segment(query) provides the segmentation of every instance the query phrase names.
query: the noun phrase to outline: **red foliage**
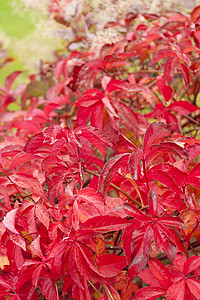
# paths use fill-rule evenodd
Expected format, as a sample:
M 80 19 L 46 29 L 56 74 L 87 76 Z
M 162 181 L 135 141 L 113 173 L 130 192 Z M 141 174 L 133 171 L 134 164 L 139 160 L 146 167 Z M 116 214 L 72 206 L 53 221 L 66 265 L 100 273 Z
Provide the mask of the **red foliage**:
M 106 25 L 120 27 L 121 37 L 117 43 L 104 45 L 98 55 L 89 49 L 69 52 L 69 57 L 58 55 L 56 63 L 42 65 L 40 73 L 30 77 L 30 83 L 12 90 L 12 83 L 21 72 L 14 72 L 6 78 L 5 87 L 0 87 L 1 118 L 0 135 L 0 299 L 30 300 L 35 299 L 72 299 L 78 300 L 101 299 L 108 300 L 155 299 L 163 295 L 168 299 L 198 299 L 200 292 L 200 257 L 197 248 L 200 244 L 200 165 L 198 156 L 200 152 L 199 127 L 200 56 L 200 7 L 196 7 L 189 18 L 179 13 L 162 16 L 128 14 L 125 19 Z M 18 102 L 21 110 L 9 111 L 10 102 Z M 53 11 L 59 19 L 59 11 Z

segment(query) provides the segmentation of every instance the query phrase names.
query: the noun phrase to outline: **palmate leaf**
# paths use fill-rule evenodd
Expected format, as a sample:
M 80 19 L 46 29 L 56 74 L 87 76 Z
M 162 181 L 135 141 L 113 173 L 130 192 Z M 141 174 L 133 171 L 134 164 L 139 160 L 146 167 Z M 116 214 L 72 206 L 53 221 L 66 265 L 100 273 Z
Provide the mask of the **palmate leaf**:
M 185 255 L 177 254 L 174 260 L 174 265 L 170 265 L 166 266 L 158 260 L 151 258 L 149 262 L 149 269 L 145 269 L 137 275 L 147 283 L 151 285 L 150 290 L 154 291 L 152 290 L 163 288 L 167 297 L 167 299 L 177 299 L 182 300 L 189 299 L 193 300 L 198 299 L 199 295 L 200 287 L 200 280 L 196 279 L 197 275 L 189 277 L 190 272 L 195 270 L 195 269 L 199 268 L 199 256 L 194 256 L 187 259 Z M 144 289 L 139 290 L 134 299 L 138 295 L 143 295 L 143 290 L 145 295 L 146 288 L 142 288 Z M 190 266 L 190 263 L 193 263 L 191 270 L 187 270 L 187 266 Z
M 170 261 L 173 262 L 175 256 L 176 250 L 180 251 L 181 253 L 185 253 L 185 250 L 178 236 L 173 228 L 173 226 L 181 228 L 185 226 L 182 220 L 178 218 L 174 217 L 166 216 L 157 217 L 157 196 L 151 190 L 148 197 L 149 205 L 149 210 L 152 216 L 152 218 L 143 213 L 138 209 L 134 207 L 130 207 L 127 211 L 129 215 L 133 217 L 132 224 L 126 227 L 124 231 L 123 240 L 124 249 L 129 263 L 129 275 L 131 279 L 138 273 L 143 270 L 148 262 L 151 250 L 151 243 L 153 239 L 157 247 L 161 250 L 166 253 Z

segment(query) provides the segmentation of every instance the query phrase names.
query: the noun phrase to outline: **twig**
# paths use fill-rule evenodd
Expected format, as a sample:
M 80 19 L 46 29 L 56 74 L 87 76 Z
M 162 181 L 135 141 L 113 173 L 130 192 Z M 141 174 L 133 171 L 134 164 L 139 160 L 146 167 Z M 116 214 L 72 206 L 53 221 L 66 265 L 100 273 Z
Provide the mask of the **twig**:
M 191 251 L 195 254 L 193 255 L 199 256 L 199 255 L 190 242 L 187 244 L 189 244 Z
M 103 295 L 94 285 L 88 278 L 87 280 L 89 283 L 98 294 L 100 297 L 103 297 Z
M 108 299 L 110 300 L 114 300 L 114 299 L 110 291 L 106 285 L 104 283 L 103 286 L 107 295 Z

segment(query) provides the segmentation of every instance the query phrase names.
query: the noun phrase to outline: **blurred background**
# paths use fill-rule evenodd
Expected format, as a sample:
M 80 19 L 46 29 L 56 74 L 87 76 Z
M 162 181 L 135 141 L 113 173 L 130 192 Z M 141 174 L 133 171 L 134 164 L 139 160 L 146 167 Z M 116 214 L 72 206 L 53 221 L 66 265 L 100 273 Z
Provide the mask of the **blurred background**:
M 106 41 L 114 41 L 117 36 L 116 29 L 109 28 L 105 29 L 104 26 L 109 21 L 119 20 L 125 16 L 127 12 L 144 13 L 164 14 L 170 11 L 177 11 L 186 14 L 200 4 L 198 0 L 137 0 L 45 0 L 0 0 L 0 60 L 7 56 L 6 55 L 13 58 L 12 62 L 6 63 L 0 70 L 0 84 L 4 83 L 5 77 L 13 71 L 20 70 L 24 71 L 18 80 L 25 83 L 28 79 L 29 75 L 37 72 L 41 60 L 44 61 L 50 61 L 54 59 L 54 51 L 58 49 L 65 49 L 67 42 L 76 38 L 79 34 L 81 23 L 90 45 L 94 49 Z M 88 26 L 92 24 L 92 32 L 88 30 Z M 71 46 L 71 50 L 76 50 L 76 46 Z

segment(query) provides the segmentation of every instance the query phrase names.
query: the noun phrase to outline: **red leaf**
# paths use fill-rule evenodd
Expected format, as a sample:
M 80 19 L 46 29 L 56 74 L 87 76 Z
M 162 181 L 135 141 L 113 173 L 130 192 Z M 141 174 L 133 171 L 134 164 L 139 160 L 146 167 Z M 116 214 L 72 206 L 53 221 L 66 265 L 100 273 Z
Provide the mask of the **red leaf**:
M 181 71 L 183 75 L 184 80 L 187 87 L 189 88 L 190 80 L 189 68 L 184 65 L 185 64 L 180 64 Z
M 116 276 L 122 269 L 126 267 L 127 264 L 126 259 L 124 256 L 118 256 L 113 254 L 109 254 L 107 255 L 103 255 L 97 258 L 96 261 L 98 268 L 103 277 L 109 277 Z
M 156 218 L 155 217 L 157 213 L 157 209 L 158 205 L 157 196 L 152 190 L 150 190 L 148 195 L 149 209 L 150 213 L 152 216 L 152 218 Z
M 81 228 L 84 230 L 89 230 L 97 232 L 101 232 L 114 231 L 120 230 L 124 228 L 128 225 L 130 225 L 130 221 L 127 220 L 117 216 L 112 216 L 106 215 L 108 216 L 97 216 L 89 219 L 85 222 L 82 224 Z
M 13 123 L 13 127 L 14 127 L 25 130 L 26 131 L 31 134 L 35 134 L 41 131 L 41 127 L 39 123 L 33 120 L 21 120 L 23 121 L 19 121 L 15 123 Z
M 38 180 L 34 177 L 28 174 L 24 173 L 16 172 L 16 173 L 9 175 L 9 177 L 12 181 L 14 183 L 20 187 L 23 188 L 27 189 L 33 193 L 33 195 L 42 196 L 44 195 L 42 186 Z
M 156 84 L 160 90 L 162 94 L 163 95 L 166 102 L 170 100 L 172 96 L 173 91 L 171 87 L 167 85 L 166 84 L 166 79 L 163 73 L 162 75 L 157 77 Z
M 165 295 L 165 290 L 161 288 L 157 287 L 145 287 L 143 288 L 139 290 L 138 290 L 133 299 L 136 300 L 153 300 L 161 296 Z
M 175 255 L 176 250 L 178 249 L 180 252 L 185 253 L 185 250 L 178 236 L 174 230 L 172 227 L 172 229 L 168 227 L 162 225 L 157 222 L 154 226 L 154 237 L 156 245 L 160 250 L 166 253 L 170 261 L 173 262 Z
M 168 106 L 167 108 L 169 109 L 177 112 L 177 114 L 181 115 L 181 116 L 186 114 L 187 115 L 195 111 L 199 110 L 199 108 L 187 101 L 175 101 L 175 102 Z
M 9 91 L 11 87 L 13 82 L 16 78 L 17 77 L 23 72 L 21 71 L 15 71 L 8 76 L 7 77 L 5 81 L 5 86 L 8 91 Z
M 30 153 L 34 153 L 37 152 L 38 149 L 41 149 L 41 147 L 46 146 L 43 142 L 44 142 L 44 137 L 43 133 L 38 133 L 33 136 L 33 137 L 29 139 L 25 146 L 25 151 Z
M 104 209 L 104 202 L 102 196 L 97 192 L 94 189 L 90 188 L 85 188 L 81 190 L 80 190 L 77 195 L 77 198 L 84 201 L 85 202 L 94 205 L 99 211 L 99 212 L 103 213 Z
M 43 256 L 40 244 L 40 237 L 38 237 L 31 243 L 30 247 L 31 251 L 41 258 L 42 261 L 44 258 L 44 256 Z
M 171 279 L 171 275 L 169 271 L 167 269 L 164 264 L 160 262 L 160 261 L 153 258 L 152 257 L 148 264 L 150 269 L 155 277 L 157 278 L 161 286 L 166 290 L 170 286 L 172 282 Z
M 88 107 L 95 104 L 100 101 L 104 96 L 104 95 L 100 90 L 96 89 L 88 89 L 79 99 L 76 103 L 75 101 L 76 106 Z
M 151 66 L 157 62 L 158 61 L 162 59 L 164 59 L 168 57 L 172 57 L 176 56 L 176 52 L 173 50 L 169 48 L 167 49 L 163 49 L 156 52 L 154 56 L 149 65 Z
M 186 282 L 191 292 L 196 298 L 197 299 L 199 298 L 200 292 L 200 281 L 194 278 L 188 278 L 187 277 Z
M 200 16 L 200 6 L 198 6 L 192 11 L 191 16 L 191 21 L 193 22 L 197 21 Z
M 120 102 L 116 102 L 115 105 L 115 106 L 118 111 L 119 116 L 121 116 L 121 123 L 122 123 L 126 126 L 129 131 L 134 131 L 137 135 L 141 135 L 145 133 L 145 132 L 148 127 L 148 123 L 146 119 L 143 114 L 137 113 L 134 112 L 130 107 L 125 104 Z
M 168 300 L 184 300 L 185 298 L 185 281 L 186 280 L 182 279 L 176 282 L 168 289 L 166 293 L 167 299 Z
M 153 237 L 153 232 L 151 224 L 136 229 L 138 224 L 137 223 L 132 226 L 127 227 L 125 230 L 123 237 L 123 241 L 125 253 L 127 257 L 128 261 L 130 265 L 129 268 L 129 279 L 130 281 L 140 272 L 145 268 L 147 263 L 148 263 L 149 257 L 151 250 L 151 241 Z
M 80 127 L 75 130 L 74 133 L 75 133 L 80 137 L 82 136 L 87 139 L 97 147 L 102 153 L 105 157 L 106 151 L 106 146 L 108 146 L 113 148 L 114 147 L 111 141 L 107 135 L 101 130 L 90 126 L 83 126 L 85 127 Z
M 200 264 L 200 257 L 198 256 L 191 256 L 193 257 L 189 257 L 185 263 L 183 271 L 184 274 L 186 275 L 198 268 L 199 268 Z
M 16 154 L 12 159 L 9 167 L 9 171 L 10 171 L 16 167 L 17 166 L 23 163 L 33 160 L 39 159 L 41 157 L 37 156 L 33 155 L 34 154 L 23 152 L 23 151 L 21 152 Z
M 154 122 L 150 124 L 144 136 L 143 145 L 144 151 L 145 151 L 153 145 L 160 143 L 166 137 L 171 135 L 170 126 L 161 122 Z
M 49 215 L 45 206 L 41 204 L 36 204 L 35 208 L 35 212 L 36 216 L 43 225 L 48 229 L 49 228 L 50 218 L 49 220 Z
M 53 300 L 58 299 L 56 290 L 55 285 L 52 279 L 48 277 L 45 277 L 43 279 L 39 281 L 40 285 L 40 289 L 42 293 L 46 300 Z M 48 274 L 46 275 L 48 276 Z
M 176 217 L 165 216 L 161 216 L 160 218 L 159 216 L 158 223 L 169 226 L 175 226 L 181 228 L 185 227 L 185 224 L 184 223 L 180 218 Z
M 129 205 L 125 203 L 124 207 L 126 212 L 130 216 L 137 220 L 137 221 L 142 223 L 143 225 L 143 222 L 147 224 L 147 223 L 152 221 L 152 218 L 148 216 L 136 207 Z
M 25 251 L 26 251 L 26 243 L 24 239 L 21 235 L 17 234 L 14 234 L 10 235 L 10 240 L 11 238 L 12 242 L 19 246 Z
M 77 242 L 76 246 L 75 244 L 71 250 L 71 253 L 73 253 L 73 257 L 75 262 L 76 262 L 77 268 L 80 273 L 80 282 L 81 280 L 81 276 L 82 276 L 86 279 L 87 279 L 104 283 L 107 281 L 103 279 L 101 274 L 94 264 L 94 261 L 91 252 L 85 247 L 81 247 Z
M 158 279 L 150 269 L 144 269 L 144 270 L 140 272 L 137 276 L 141 278 L 145 283 L 152 286 L 153 287 L 161 287 L 161 286 Z
M 174 67 L 177 65 L 178 59 L 177 57 L 171 57 L 167 59 L 165 63 L 164 70 L 164 74 L 167 80 L 167 83 L 170 85 L 172 82 L 173 77 L 174 73 Z
M 147 177 L 149 181 L 154 180 L 156 180 L 155 179 L 164 184 L 174 191 L 178 192 L 178 193 L 182 194 L 182 192 L 179 188 L 176 183 L 170 175 L 168 175 L 168 173 L 161 170 L 155 170 L 154 172 L 153 168 L 151 169 L 149 169 L 147 173 Z
M 18 208 L 14 208 L 16 209 L 12 209 L 10 212 L 9 211 L 6 215 L 3 220 L 3 223 L 5 226 L 7 228 L 12 232 L 16 234 L 18 234 L 20 233 L 16 230 L 15 225 L 15 221 L 16 215 L 18 211 Z
M 125 154 L 121 154 L 117 155 L 109 160 L 107 162 L 101 172 L 99 180 L 98 188 L 98 192 L 105 196 L 107 191 L 109 187 L 109 185 L 112 179 L 117 173 L 120 167 L 128 162 L 129 156 L 130 158 L 130 153 L 123 153 Z

